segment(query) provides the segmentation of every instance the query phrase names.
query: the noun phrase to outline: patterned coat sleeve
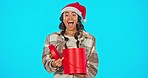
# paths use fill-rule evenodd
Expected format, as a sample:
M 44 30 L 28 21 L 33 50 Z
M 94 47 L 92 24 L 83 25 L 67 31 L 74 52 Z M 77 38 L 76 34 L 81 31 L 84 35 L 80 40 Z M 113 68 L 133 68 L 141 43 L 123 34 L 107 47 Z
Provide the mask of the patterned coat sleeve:
M 44 66 L 44 67 L 49 73 L 53 72 L 57 72 L 55 71 L 59 68 L 55 68 L 51 66 L 51 62 L 54 60 L 50 57 L 50 53 L 48 52 L 50 52 L 48 48 L 48 46 L 50 43 L 50 37 L 49 35 L 46 39 L 43 51 L 42 58 L 42 62 Z
M 90 57 L 88 57 L 87 66 L 88 71 L 87 74 L 87 78 L 94 78 L 96 75 L 98 71 L 98 66 L 99 60 L 98 59 L 98 55 L 96 51 L 96 44 L 95 46 L 96 42 L 94 37 L 93 40 L 93 45 L 91 51 Z

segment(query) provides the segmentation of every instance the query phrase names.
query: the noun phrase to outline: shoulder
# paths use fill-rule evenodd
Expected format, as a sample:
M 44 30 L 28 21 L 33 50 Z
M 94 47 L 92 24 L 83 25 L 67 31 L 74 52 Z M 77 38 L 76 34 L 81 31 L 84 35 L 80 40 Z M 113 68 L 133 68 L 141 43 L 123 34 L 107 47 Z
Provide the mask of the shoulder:
M 57 36 L 60 35 L 60 31 L 58 32 L 54 32 L 48 35 L 47 37 Z
M 91 39 L 93 42 L 95 39 L 95 38 L 92 34 L 88 33 L 90 32 L 82 31 L 83 32 L 83 36 L 88 39 Z
M 91 46 L 95 45 L 96 41 L 95 42 L 95 37 L 91 34 L 85 31 L 83 31 L 84 43 L 83 44 L 88 47 L 93 47 Z
M 58 32 L 54 32 L 50 34 L 46 37 L 46 40 L 51 41 L 56 41 L 58 36 L 60 35 L 60 31 Z

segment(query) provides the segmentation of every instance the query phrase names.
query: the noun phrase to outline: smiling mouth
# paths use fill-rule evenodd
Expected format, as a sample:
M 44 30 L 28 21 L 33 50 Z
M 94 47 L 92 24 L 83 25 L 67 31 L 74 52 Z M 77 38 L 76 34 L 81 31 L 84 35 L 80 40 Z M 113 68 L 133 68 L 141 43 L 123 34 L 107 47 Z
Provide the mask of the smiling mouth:
M 74 22 L 68 22 L 68 27 L 72 28 L 74 24 Z

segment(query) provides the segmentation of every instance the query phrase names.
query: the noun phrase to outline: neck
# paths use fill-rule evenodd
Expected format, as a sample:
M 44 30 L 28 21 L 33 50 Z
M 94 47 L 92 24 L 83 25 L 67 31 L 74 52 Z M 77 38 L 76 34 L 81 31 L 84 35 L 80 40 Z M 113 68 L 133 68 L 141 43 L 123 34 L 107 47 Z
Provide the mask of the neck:
M 74 36 L 74 35 L 76 32 L 76 30 L 71 31 L 66 29 L 66 30 L 65 34 L 69 36 Z

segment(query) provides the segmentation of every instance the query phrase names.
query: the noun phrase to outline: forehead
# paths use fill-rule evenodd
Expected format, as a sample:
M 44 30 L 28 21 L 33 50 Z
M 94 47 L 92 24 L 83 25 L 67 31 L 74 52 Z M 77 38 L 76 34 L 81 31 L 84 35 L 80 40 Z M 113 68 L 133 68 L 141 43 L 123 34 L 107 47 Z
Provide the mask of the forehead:
M 77 14 L 76 12 L 68 10 L 69 11 L 65 11 L 64 14 L 68 14 L 72 13 Z

